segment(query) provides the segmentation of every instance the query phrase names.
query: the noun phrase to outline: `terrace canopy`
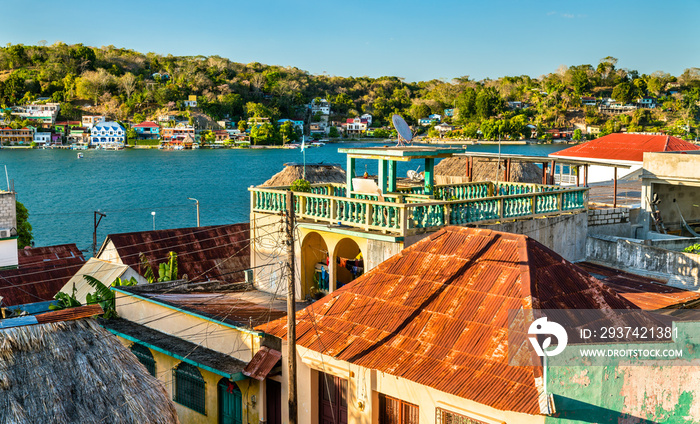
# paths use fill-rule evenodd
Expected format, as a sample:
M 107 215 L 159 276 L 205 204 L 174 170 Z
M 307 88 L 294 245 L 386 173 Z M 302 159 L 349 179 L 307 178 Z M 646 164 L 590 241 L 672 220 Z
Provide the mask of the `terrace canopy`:
M 434 186 L 434 171 L 435 159 L 449 157 L 465 150 L 458 148 L 448 148 L 416 146 L 402 147 L 378 147 L 344 148 L 338 149 L 339 153 L 345 153 L 347 157 L 346 179 L 347 183 L 347 196 L 350 197 L 353 190 L 353 184 L 352 180 L 355 175 L 355 159 L 378 159 L 378 185 L 382 193 L 395 192 L 397 185 L 397 161 L 406 162 L 422 158 L 425 162 L 424 180 L 425 194 L 429 194 Z

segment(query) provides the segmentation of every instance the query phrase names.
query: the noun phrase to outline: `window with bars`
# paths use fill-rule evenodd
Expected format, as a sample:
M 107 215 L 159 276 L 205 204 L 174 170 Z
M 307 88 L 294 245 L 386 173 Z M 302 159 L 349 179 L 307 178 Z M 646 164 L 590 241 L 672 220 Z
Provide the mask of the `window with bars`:
M 379 393 L 379 404 L 380 408 L 379 415 L 379 424 L 419 424 L 419 406 Z
M 173 370 L 174 392 L 174 401 L 202 414 L 206 415 L 205 400 L 205 382 L 199 370 L 195 366 L 182 362 L 178 367 Z
M 436 424 L 486 424 L 485 422 L 478 420 L 459 414 L 445 410 L 441 408 L 436 408 Z
M 156 377 L 155 362 L 152 353 L 149 348 L 143 345 L 135 343 L 131 347 L 131 351 L 144 366 L 152 376 Z

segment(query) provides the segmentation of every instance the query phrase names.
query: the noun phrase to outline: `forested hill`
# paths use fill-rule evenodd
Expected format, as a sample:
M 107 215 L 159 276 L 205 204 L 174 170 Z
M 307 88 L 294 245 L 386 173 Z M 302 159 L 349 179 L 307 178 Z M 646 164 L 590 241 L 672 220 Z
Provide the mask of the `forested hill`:
M 692 67 L 677 77 L 661 71 L 648 75 L 616 67 L 617 59 L 608 56 L 596 64 L 564 66 L 549 74 L 537 77 L 512 76 L 475 81 L 465 76 L 449 81 L 437 80 L 409 83 L 398 77 L 345 77 L 311 74 L 300 69 L 256 63 L 242 64 L 216 56 L 165 56 L 106 46 L 99 48 L 58 43 L 50 46 L 11 45 L 0 49 L 0 102 L 5 107 L 29 102 L 44 96 L 61 103 L 62 118 L 77 118 L 84 113 L 102 112 L 122 121 L 140 121 L 166 112 L 184 110 L 182 101 L 196 94 L 200 111 L 216 120 L 227 117 L 235 121 L 256 115 L 274 118 L 303 119 L 308 116 L 305 105 L 315 98 L 325 98 L 332 103 L 332 120 L 341 120 L 370 112 L 374 117 L 373 126 L 386 125 L 392 113 L 400 113 L 412 124 L 432 113 L 443 114 L 443 110 L 454 108 L 457 113 L 452 123 L 463 127 L 465 132 L 492 131 L 517 136 L 528 122 L 542 129 L 585 124 L 598 126 L 605 132 L 615 131 L 624 126 L 629 131 L 664 131 L 674 134 L 694 137 L 698 127 L 698 102 L 700 98 L 700 70 Z M 605 114 L 596 106 L 583 106 L 581 96 L 595 97 L 599 103 L 604 98 L 612 98 L 621 104 L 634 104 L 642 97 L 651 95 L 659 105 L 653 109 L 639 109 L 620 115 Z M 525 102 L 528 107 L 520 109 L 507 102 Z

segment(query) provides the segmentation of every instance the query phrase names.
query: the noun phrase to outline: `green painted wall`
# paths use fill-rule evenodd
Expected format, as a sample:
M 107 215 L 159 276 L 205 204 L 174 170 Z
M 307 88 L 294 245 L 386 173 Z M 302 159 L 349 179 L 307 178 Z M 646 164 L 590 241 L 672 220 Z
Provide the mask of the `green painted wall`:
M 582 348 L 623 349 L 682 349 L 683 358 L 644 362 L 634 359 L 625 359 L 603 366 L 584 363 L 578 355 L 580 346 L 570 346 L 560 355 L 551 359 L 547 369 L 547 392 L 553 394 L 556 413 L 546 419 L 545 423 L 630 423 L 700 423 L 700 322 L 678 323 L 678 336 L 674 342 L 663 342 L 599 345 L 587 345 Z

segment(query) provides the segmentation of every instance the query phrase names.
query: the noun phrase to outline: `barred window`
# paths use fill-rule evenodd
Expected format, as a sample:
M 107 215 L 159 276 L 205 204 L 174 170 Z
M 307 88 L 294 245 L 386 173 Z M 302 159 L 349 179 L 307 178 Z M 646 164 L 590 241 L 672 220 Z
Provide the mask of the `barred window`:
M 205 402 L 205 382 L 199 370 L 195 366 L 182 362 L 177 368 L 173 370 L 173 380 L 175 385 L 174 390 L 174 401 L 202 414 L 206 415 Z
M 155 366 L 155 362 L 151 350 L 145 346 L 138 343 L 134 343 L 131 347 L 131 351 L 144 366 L 152 376 L 156 376 Z
M 436 408 L 436 424 L 486 424 L 485 422 L 478 420 L 459 414 L 445 410 L 441 408 Z
M 419 424 L 419 406 L 379 393 L 379 424 Z

